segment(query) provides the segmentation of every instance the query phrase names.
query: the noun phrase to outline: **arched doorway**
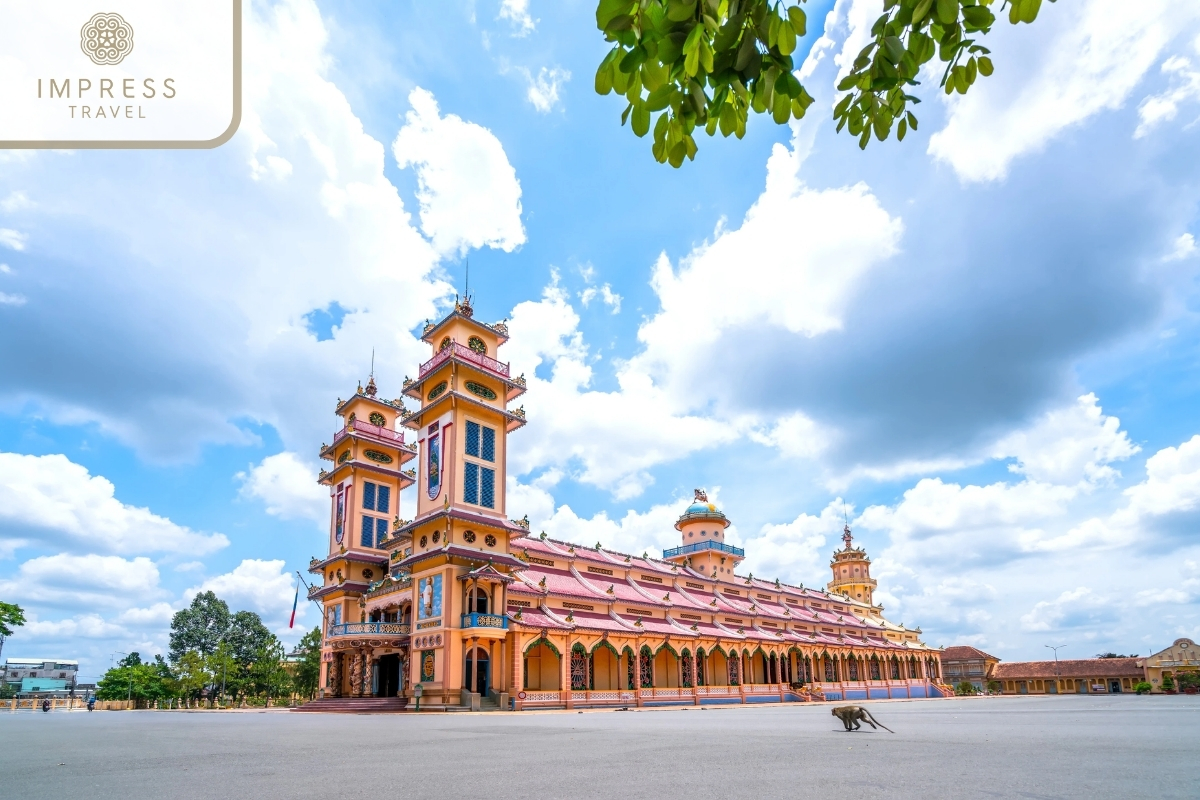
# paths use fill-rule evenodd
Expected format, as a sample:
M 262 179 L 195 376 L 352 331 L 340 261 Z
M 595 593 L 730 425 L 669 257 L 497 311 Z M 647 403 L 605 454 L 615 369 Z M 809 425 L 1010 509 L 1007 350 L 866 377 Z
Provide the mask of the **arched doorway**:
M 717 686 L 728 686 L 730 683 L 730 669 L 728 661 L 724 652 L 718 648 L 713 650 L 711 657 L 711 674 L 709 678 L 708 685 Z
M 544 640 L 539 640 L 536 644 L 526 651 L 524 662 L 524 688 L 528 690 L 557 690 L 561 689 L 560 680 L 560 658 L 557 652 Z
M 654 657 L 654 675 L 656 679 L 655 687 L 674 688 L 680 687 L 680 666 L 678 657 L 669 647 L 663 646 Z
M 593 688 L 597 690 L 616 690 L 620 688 L 620 668 L 619 659 L 615 651 L 606 644 L 601 644 L 594 649 L 592 655 L 592 670 Z
M 489 596 L 485 588 L 477 586 L 468 590 L 466 603 L 467 613 L 473 613 L 486 614 L 490 613 L 489 608 Z
M 486 697 L 488 692 L 490 669 L 489 657 L 486 649 L 477 646 L 467 650 L 464 656 L 464 684 L 469 691 L 474 692 Z M 472 664 L 474 664 L 474 672 L 472 672 Z
M 383 697 L 392 697 L 397 696 L 401 687 L 401 659 L 399 654 L 392 653 L 381 656 L 378 661 L 376 696 Z

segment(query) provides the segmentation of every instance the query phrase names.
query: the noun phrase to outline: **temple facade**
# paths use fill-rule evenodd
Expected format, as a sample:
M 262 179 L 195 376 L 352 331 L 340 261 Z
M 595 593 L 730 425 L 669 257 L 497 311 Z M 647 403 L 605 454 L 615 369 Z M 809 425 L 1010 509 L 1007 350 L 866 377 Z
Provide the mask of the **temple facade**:
M 378 398 L 374 378 L 335 408 L 343 426 L 320 456 L 334 463 L 318 479 L 331 490 L 329 554 L 309 564 L 317 578 L 308 596 L 324 605 L 321 685 L 326 698 L 413 698 L 419 685 L 422 708 L 569 708 L 946 696 L 937 651 L 920 641 L 920 631 L 888 622 L 874 599 L 869 559 L 847 528 L 831 562 L 832 579 L 824 589 L 794 586 L 737 572 L 745 552 L 724 540 L 730 521 L 699 489 L 676 523 L 681 543 L 656 559 L 531 534 L 528 521 L 509 519 L 505 495 L 507 436 L 526 424 L 523 407 L 509 408 L 526 387 L 495 354 L 508 338 L 506 325 L 477 322 L 468 300 L 445 318 L 424 328 L 432 356 L 402 388 L 418 407 Z M 401 489 L 416 484 L 417 501 L 412 520 L 402 519 L 398 506 Z

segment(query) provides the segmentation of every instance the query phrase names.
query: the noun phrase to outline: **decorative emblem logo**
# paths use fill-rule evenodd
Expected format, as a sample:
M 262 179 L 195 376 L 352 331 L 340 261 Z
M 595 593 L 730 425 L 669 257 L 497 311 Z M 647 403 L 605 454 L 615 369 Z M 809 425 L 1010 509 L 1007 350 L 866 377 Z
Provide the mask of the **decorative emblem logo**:
M 81 28 L 81 49 L 96 65 L 113 65 L 121 63 L 133 48 L 133 29 L 118 13 L 97 13 Z

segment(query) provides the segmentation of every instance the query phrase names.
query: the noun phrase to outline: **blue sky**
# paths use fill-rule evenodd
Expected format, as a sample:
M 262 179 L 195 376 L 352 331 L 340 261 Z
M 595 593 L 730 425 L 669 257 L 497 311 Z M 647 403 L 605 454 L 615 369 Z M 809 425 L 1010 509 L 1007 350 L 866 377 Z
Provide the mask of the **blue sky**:
M 373 349 L 380 391 L 391 398 L 427 353 L 414 334 L 452 302 L 468 261 L 478 317 L 508 320 L 514 336 L 501 355 L 530 378 L 529 425 L 512 438 L 509 512 L 556 536 L 640 552 L 673 544 L 673 521 L 694 487 L 706 487 L 730 516 L 755 574 L 823 584 L 845 512 L 871 555 L 889 617 L 922 627 L 930 644 L 974 643 L 1006 659 L 1043 657 L 1045 644 L 1068 643 L 1063 656 L 1152 651 L 1200 630 L 1200 447 L 1197 292 L 1200 179 L 1200 14 L 1188 0 L 1155 0 L 1136 21 L 1111 13 L 1118 0 L 1048 5 L 1036 25 L 992 34 L 996 75 L 949 101 L 926 79 L 919 132 L 861 151 L 828 120 L 843 53 L 857 53 L 878 0 L 811 2 L 803 79 L 817 101 L 806 120 L 786 128 L 754 119 L 744 141 L 701 140 L 698 159 L 677 171 L 654 163 L 647 143 L 619 126 L 620 101 L 593 93 L 593 70 L 606 51 L 587 2 L 322 3 L 292 0 L 246 4 L 246 115 L 237 137 L 215 152 L 0 152 L 0 598 L 23 604 L 32 621 L 4 646 L 8 656 L 80 657 L 95 675 L 116 651 L 164 652 L 169 616 L 204 587 L 262 615 L 285 638 L 295 572 L 323 547 L 328 499 L 314 481 L 319 445 L 335 433 L 334 403 L 367 376 Z

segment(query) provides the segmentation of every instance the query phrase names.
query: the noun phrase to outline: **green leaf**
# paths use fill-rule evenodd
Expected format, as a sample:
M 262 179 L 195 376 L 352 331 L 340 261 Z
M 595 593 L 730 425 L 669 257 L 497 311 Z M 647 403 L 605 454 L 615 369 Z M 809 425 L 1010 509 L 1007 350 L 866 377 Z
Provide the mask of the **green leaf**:
M 784 55 L 789 55 L 796 50 L 797 42 L 797 35 L 789 22 L 780 23 L 776 45 L 780 53 Z
M 777 124 L 783 124 L 787 122 L 791 113 L 791 100 L 786 93 L 781 92 L 777 92 L 774 96 L 772 111 L 772 117 Z
M 806 16 L 804 11 L 798 6 L 792 6 L 787 9 L 788 18 L 794 32 L 797 36 L 802 37 L 806 35 Z
M 966 66 L 967 82 L 969 85 L 973 85 L 977 76 L 977 62 L 975 58 L 970 58 Z
M 629 103 L 623 112 L 621 116 L 621 123 L 623 127 L 625 125 L 633 108 L 633 104 Z
M 918 121 L 916 117 L 910 112 L 906 112 L 906 118 L 909 125 L 914 131 L 918 129 Z
M 835 119 L 845 114 L 853 98 L 853 95 L 847 94 L 842 99 L 835 107 L 833 114 Z
M 639 103 L 634 105 L 631 119 L 632 129 L 635 135 L 642 138 L 649 131 L 650 119 L 650 112 L 644 103 Z
M 904 46 L 898 36 L 888 36 L 883 39 L 884 50 L 891 63 L 898 64 L 902 61 L 905 51 Z
M 647 58 L 647 53 L 644 47 L 639 45 L 630 50 L 621 60 L 619 64 L 619 69 L 623 72 L 631 74 L 635 72 L 641 64 L 645 62 Z
M 643 85 L 651 92 L 666 84 L 669 74 L 667 67 L 654 58 L 650 58 L 642 65 L 641 72 Z
M 963 17 L 969 28 L 982 30 L 990 27 L 994 21 L 995 17 L 990 10 L 983 6 L 967 6 L 962 9 Z
M 699 47 L 686 54 L 684 63 L 685 67 L 685 71 L 688 76 L 694 76 L 698 73 L 700 53 Z
M 651 111 L 658 111 L 666 108 L 670 103 L 676 91 L 673 84 L 665 84 L 650 93 L 646 101 L 647 108 Z
M 898 141 L 903 141 L 907 132 L 907 123 L 905 119 L 901 119 L 898 124 L 897 129 L 897 137 Z
M 743 38 L 738 50 L 737 56 L 735 62 L 735 69 L 740 72 L 744 72 L 753 60 L 758 54 L 757 48 L 755 44 L 756 40 L 754 36 L 747 34 Z
M 957 20 L 958 12 L 958 4 L 957 0 L 936 0 L 937 19 L 946 26 L 954 24 Z
M 690 31 L 684 43 L 682 51 L 686 55 L 690 55 L 698 48 L 705 30 L 702 25 L 696 25 Z
M 681 0 L 670 0 L 667 4 L 667 18 L 674 22 L 680 22 L 695 18 L 696 4 L 695 0 L 691 2 L 681 2 Z
M 719 125 L 722 136 L 727 137 L 735 131 L 737 126 L 737 113 L 732 105 L 726 104 L 721 109 L 719 116 Z
M 615 18 L 619 16 L 629 14 L 634 7 L 634 3 L 629 0 L 600 0 L 596 12 L 597 27 L 601 30 L 607 30 L 610 22 Z
M 933 1 L 934 0 L 920 0 L 916 6 L 913 13 L 913 22 L 918 23 L 925 19 L 925 17 L 929 14 Z
M 986 56 L 983 56 L 978 59 L 978 68 L 980 73 L 985 77 L 992 75 L 993 71 L 993 65 L 991 59 Z
M 595 78 L 595 89 L 598 94 L 603 95 L 607 95 L 612 91 L 613 85 L 611 65 L 603 62 L 598 69 Z
M 713 61 L 713 52 L 707 41 L 702 40 L 699 49 L 699 53 L 700 65 L 706 73 L 712 73 L 714 64 Z

